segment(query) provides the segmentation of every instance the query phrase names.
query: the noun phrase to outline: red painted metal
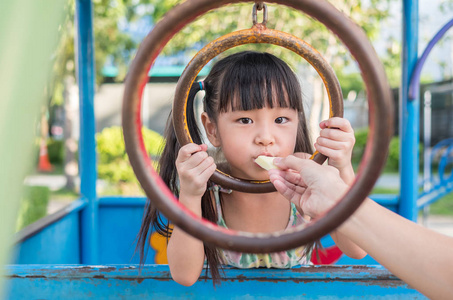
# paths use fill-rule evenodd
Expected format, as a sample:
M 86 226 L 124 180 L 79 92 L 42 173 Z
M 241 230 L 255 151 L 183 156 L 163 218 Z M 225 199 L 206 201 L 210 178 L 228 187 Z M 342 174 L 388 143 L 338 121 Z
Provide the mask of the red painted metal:
M 363 30 L 325 0 L 278 0 L 268 2 L 282 4 L 297 9 L 320 21 L 343 41 L 359 65 L 366 86 L 369 106 L 369 117 L 370 131 L 364 156 L 356 179 L 353 185 L 337 205 L 320 218 L 299 231 L 256 235 L 248 233 L 226 231 L 213 224 L 189 214 L 174 198 L 169 190 L 162 182 L 150 165 L 150 161 L 140 142 L 143 137 L 139 134 L 141 125 L 137 123 L 137 112 L 140 106 L 139 87 L 147 75 L 154 59 L 170 38 L 184 26 L 197 17 L 215 8 L 232 3 L 247 2 L 239 0 L 188 0 L 176 6 L 159 22 L 145 39 L 138 50 L 126 80 L 123 105 L 123 129 L 127 152 L 136 175 L 148 197 L 159 210 L 178 227 L 209 244 L 225 249 L 244 252 L 265 253 L 291 249 L 315 240 L 331 232 L 352 214 L 359 206 L 374 186 L 386 159 L 389 142 L 393 132 L 393 115 L 390 89 L 381 63 Z

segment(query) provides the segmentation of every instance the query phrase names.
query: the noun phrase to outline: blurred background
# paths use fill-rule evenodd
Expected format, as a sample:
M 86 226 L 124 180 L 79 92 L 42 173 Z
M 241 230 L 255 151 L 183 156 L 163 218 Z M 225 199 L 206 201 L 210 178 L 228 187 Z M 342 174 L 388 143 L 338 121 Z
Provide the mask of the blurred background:
M 121 110 L 124 78 L 138 46 L 153 26 L 168 10 L 179 2 L 175 0 L 94 0 L 94 26 L 96 85 L 95 102 L 98 173 L 97 191 L 99 195 L 143 195 L 130 166 L 124 148 L 121 126 Z M 66 17 L 59 29 L 59 43 L 51 58 L 53 67 L 45 91 L 45 101 L 36 117 L 33 163 L 24 182 L 25 192 L 20 206 L 16 229 L 21 229 L 41 218 L 60 209 L 79 197 L 80 185 L 78 174 L 79 102 L 74 48 L 74 0 L 68 0 Z M 178 33 L 164 49 L 151 70 L 143 101 L 143 115 L 144 135 L 148 151 L 156 159 L 164 142 L 162 136 L 171 107 L 177 80 L 192 56 L 208 42 L 228 32 L 252 27 L 251 4 L 230 6 L 208 13 Z M 365 147 L 368 131 L 368 110 L 363 82 L 356 64 L 340 41 L 318 22 L 290 9 L 269 5 L 268 27 L 290 33 L 306 41 L 321 53 L 334 69 L 341 84 L 345 103 L 345 116 L 354 127 L 356 138 L 353 161 L 355 168 L 359 165 Z M 401 63 L 401 1 L 389 0 L 331 0 L 332 4 L 341 10 L 365 30 L 383 63 L 394 95 L 394 107 L 398 110 Z M 426 96 L 433 100 L 430 142 L 432 146 L 439 141 L 453 136 L 453 47 L 452 33 L 448 33 L 431 54 L 422 74 L 421 107 Z M 315 70 L 301 58 L 285 49 L 264 45 L 249 45 L 235 48 L 221 55 L 247 49 L 270 52 L 287 61 L 300 78 L 307 115 L 310 121 L 312 136 L 317 137 L 319 122 L 328 116 L 329 105 L 323 84 Z M 424 49 L 429 40 L 439 28 L 449 20 L 453 11 L 453 1 L 420 1 L 420 52 Z M 399 194 L 398 166 L 399 152 L 398 125 L 395 129 L 385 170 L 373 193 Z M 430 206 L 430 216 L 436 216 L 439 230 L 452 235 L 453 213 L 453 196 L 449 194 Z M 210 71 L 209 63 L 198 76 L 202 78 Z M 424 131 L 422 127 L 419 151 L 423 151 Z M 421 154 L 420 168 L 422 172 L 423 158 Z M 420 115 L 423 121 L 423 107 Z

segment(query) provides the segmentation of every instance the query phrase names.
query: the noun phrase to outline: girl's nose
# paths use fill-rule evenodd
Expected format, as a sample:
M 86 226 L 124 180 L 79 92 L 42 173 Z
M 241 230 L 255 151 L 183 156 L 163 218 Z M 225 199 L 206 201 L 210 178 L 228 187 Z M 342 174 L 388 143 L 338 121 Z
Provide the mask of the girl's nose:
M 274 144 L 275 141 L 274 136 L 269 128 L 262 126 L 257 132 L 255 139 L 255 143 L 261 145 L 267 146 L 268 145 Z

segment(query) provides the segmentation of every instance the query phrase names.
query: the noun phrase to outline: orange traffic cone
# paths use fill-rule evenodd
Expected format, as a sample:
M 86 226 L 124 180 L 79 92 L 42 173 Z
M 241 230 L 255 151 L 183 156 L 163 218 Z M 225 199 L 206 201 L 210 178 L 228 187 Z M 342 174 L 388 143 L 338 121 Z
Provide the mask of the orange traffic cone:
M 38 170 L 44 172 L 49 172 L 53 170 L 53 166 L 51 164 L 49 160 L 48 154 L 46 141 L 43 139 L 41 139 L 40 147 L 39 156 Z

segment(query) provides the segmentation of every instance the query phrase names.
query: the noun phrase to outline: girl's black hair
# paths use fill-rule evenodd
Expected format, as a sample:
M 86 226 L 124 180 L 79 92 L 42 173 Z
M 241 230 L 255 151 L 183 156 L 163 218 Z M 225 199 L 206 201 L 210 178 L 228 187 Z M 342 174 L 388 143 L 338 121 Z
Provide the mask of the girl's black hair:
M 205 96 L 203 100 L 204 110 L 215 123 L 219 113 L 231 110 L 251 110 L 267 107 L 289 107 L 299 112 L 299 122 L 297 139 L 294 151 L 309 153 L 313 152 L 303 108 L 301 88 L 297 77 L 285 62 L 271 54 L 248 51 L 233 54 L 218 61 L 212 68 L 209 74 L 204 81 Z M 159 161 L 159 174 L 177 198 L 179 195 L 179 188 L 177 182 L 178 176 L 175 163 L 180 146 L 177 141 L 172 120 L 171 112 L 167 124 L 165 134 L 166 142 Z M 137 248 L 140 254 L 140 266 L 144 263 L 146 256 L 145 251 L 150 230 L 154 230 L 168 239 L 172 232 L 170 226 L 148 200 L 146 205 L 141 227 L 138 236 Z M 219 267 L 220 259 L 218 250 L 214 247 L 204 244 L 207 263 L 215 285 L 220 279 Z M 202 197 L 202 217 L 216 224 L 218 217 L 210 191 L 206 191 Z M 193 109 L 189 109 L 187 115 L 189 130 L 194 143 L 202 144 L 202 136 L 198 127 Z M 187 107 L 193 108 L 195 96 L 202 89 L 196 81 L 192 86 L 189 93 Z M 313 243 L 306 245 L 306 256 L 310 253 L 313 247 Z M 209 180 L 208 186 L 214 185 Z

